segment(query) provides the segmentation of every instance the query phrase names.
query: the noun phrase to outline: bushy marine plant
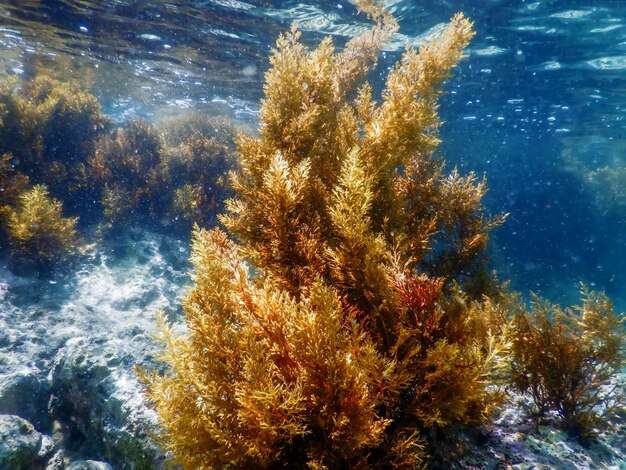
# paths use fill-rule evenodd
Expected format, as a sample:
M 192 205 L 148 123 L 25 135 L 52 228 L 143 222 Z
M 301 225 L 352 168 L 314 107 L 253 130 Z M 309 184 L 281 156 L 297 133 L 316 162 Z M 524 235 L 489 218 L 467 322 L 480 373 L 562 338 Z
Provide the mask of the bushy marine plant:
M 580 169 L 584 181 L 593 188 L 595 197 L 599 206 L 605 212 L 613 212 L 620 217 L 626 206 L 626 166 L 622 165 L 611 165 L 602 167 L 592 170 L 584 169 Z
M 168 188 L 164 183 L 159 167 L 163 144 L 161 136 L 146 119 L 134 119 L 126 122 L 119 128 L 100 141 L 95 153 L 89 158 L 86 174 L 88 183 L 99 193 L 105 219 L 116 226 L 122 227 L 130 223 L 152 218 L 163 212 L 158 200 L 167 197 Z
M 227 192 L 223 174 L 233 168 L 232 127 L 225 120 L 221 121 L 194 114 L 187 114 L 161 121 L 157 127 L 142 119 L 131 120 L 100 141 L 96 152 L 89 160 L 86 176 L 88 182 L 99 192 L 105 218 L 111 226 L 124 227 L 130 223 L 169 224 L 178 222 L 177 226 L 185 226 L 189 229 L 194 222 L 205 225 L 211 222 L 226 197 Z
M 235 131 L 231 122 L 224 117 L 208 116 L 195 112 L 189 112 L 157 122 L 157 129 L 161 132 L 165 144 L 161 163 L 162 169 L 174 191 L 170 212 L 172 219 L 181 222 L 188 222 L 190 227 L 194 222 L 202 226 L 216 225 L 216 214 L 222 213 L 224 201 L 231 196 L 230 187 L 225 176 L 229 171 L 234 169 L 236 164 L 233 138 Z
M 531 395 L 538 414 L 555 411 L 567 431 L 584 441 L 592 437 L 598 428 L 604 428 L 618 409 L 626 405 L 626 394 L 621 383 L 616 382 L 616 376 L 626 365 L 624 317 L 616 314 L 611 303 L 605 295 L 590 291 L 583 285 L 581 306 L 564 309 L 537 298 L 530 313 L 520 305 L 514 310 L 512 336 L 512 379 L 516 388 Z
M 502 218 L 486 219 L 480 202 L 486 187 L 472 175 L 444 174 L 443 162 L 433 155 L 438 143 L 437 101 L 443 85 L 473 35 L 472 24 L 459 13 L 436 40 L 408 52 L 389 74 L 380 104 L 375 103 L 370 86 L 363 81 L 383 43 L 396 31 L 397 23 L 374 3 L 359 4 L 377 21 L 374 29 L 350 41 L 338 54 L 328 37 L 312 52 L 300 43 L 297 28 L 279 38 L 266 79 L 259 138 L 239 135 L 240 169 L 231 175 L 236 197 L 228 202 L 223 221 L 237 242 L 220 230 L 195 230 L 192 256 L 194 285 L 184 303 L 188 334 L 177 337 L 166 324 L 161 331 L 167 345 L 162 358 L 172 369 L 164 374 L 142 373 L 148 395 L 162 419 L 164 444 L 186 468 L 418 468 L 425 460 L 424 431 L 454 423 L 480 422 L 488 417 L 501 396 L 498 388 L 506 351 L 506 312 L 495 299 L 464 292 L 462 286 L 471 278 L 490 231 Z
M 7 225 L 11 251 L 16 256 L 24 256 L 38 261 L 49 262 L 59 261 L 68 255 L 68 253 L 75 249 L 77 240 L 76 226 L 78 219 L 63 217 L 61 202 L 50 196 L 47 188 L 43 185 L 36 185 L 18 195 L 16 207 L 9 210 L 7 221 Z
M 5 78 L 0 85 L 0 152 L 12 152 L 17 162 L 17 168 L 38 183 L 60 186 L 62 194 L 73 184 L 77 184 L 80 167 L 94 152 L 98 138 L 109 130 L 112 122 L 102 114 L 100 105 L 93 95 L 81 89 L 78 84 L 70 81 L 62 82 L 45 75 L 40 75 L 24 82 L 18 87 L 15 79 Z
M 29 181 L 28 177 L 16 170 L 13 161 L 13 157 L 10 153 L 0 154 L 0 249 L 4 248 L 8 239 L 8 230 L 7 223 L 13 208 L 17 203 L 19 195 L 22 194 L 28 185 Z
M 45 75 L 40 75 L 20 83 L 12 77 L 0 79 L 0 152 L 11 152 L 15 170 L 28 177 L 32 183 L 45 185 L 53 196 L 61 200 L 66 211 L 72 214 L 84 216 L 86 221 L 93 215 L 95 198 L 84 180 L 85 162 L 94 152 L 99 139 L 108 132 L 111 126 L 111 120 L 102 113 L 100 105 L 96 98 L 73 81 L 60 81 Z

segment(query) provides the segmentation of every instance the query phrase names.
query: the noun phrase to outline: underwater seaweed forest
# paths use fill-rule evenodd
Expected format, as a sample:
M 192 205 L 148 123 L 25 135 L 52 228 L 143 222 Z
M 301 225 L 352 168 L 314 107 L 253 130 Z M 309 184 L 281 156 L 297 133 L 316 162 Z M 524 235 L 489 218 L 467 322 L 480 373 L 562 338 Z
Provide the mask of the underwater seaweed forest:
M 622 469 L 626 463 L 626 227 L 623 137 L 626 5 L 614 0 L 495 1 L 366 0 L 319 2 L 212 0 L 0 1 L 0 470 L 127 469 L 531 469 Z

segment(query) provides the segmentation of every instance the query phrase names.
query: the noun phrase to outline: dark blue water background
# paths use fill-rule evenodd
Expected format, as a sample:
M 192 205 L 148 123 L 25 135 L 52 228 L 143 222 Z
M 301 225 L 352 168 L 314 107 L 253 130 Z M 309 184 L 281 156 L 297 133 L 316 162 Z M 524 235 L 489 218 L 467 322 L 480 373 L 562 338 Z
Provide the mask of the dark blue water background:
M 578 299 L 579 280 L 608 293 L 621 311 L 626 310 L 626 40 L 626 0 L 447 0 L 397 0 L 386 2 L 401 23 L 400 33 L 385 52 L 371 81 L 380 88 L 385 72 L 398 58 L 404 44 L 416 45 L 434 32 L 457 11 L 463 11 L 476 22 L 477 35 L 469 54 L 448 84 L 449 93 L 441 102 L 443 154 L 450 165 L 487 176 L 490 188 L 486 203 L 491 212 L 510 212 L 507 223 L 495 233 L 492 260 L 502 279 L 511 279 L 514 290 L 532 291 L 558 302 L 571 303 Z M 307 42 L 313 45 L 325 34 L 333 34 L 338 46 L 367 26 L 366 18 L 355 15 L 354 6 L 344 1 L 301 2 L 262 0 L 148 1 L 118 0 L 5 0 L 0 2 L 0 74 L 15 74 L 25 77 L 44 71 L 53 76 L 77 79 L 100 99 L 106 111 L 120 121 L 138 115 L 153 119 L 183 107 L 221 111 L 254 124 L 269 52 L 277 36 L 297 20 Z M 597 184 L 592 172 L 605 166 L 614 176 L 612 185 Z

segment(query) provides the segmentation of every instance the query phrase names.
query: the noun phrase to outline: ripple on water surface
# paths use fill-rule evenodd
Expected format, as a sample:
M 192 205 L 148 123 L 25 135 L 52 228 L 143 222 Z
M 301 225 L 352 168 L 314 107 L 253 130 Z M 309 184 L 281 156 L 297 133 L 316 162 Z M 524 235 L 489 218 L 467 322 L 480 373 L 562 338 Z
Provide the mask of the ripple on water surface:
M 552 14 L 550 17 L 560 19 L 568 20 L 573 19 L 577 19 L 582 18 L 589 15 L 594 12 L 591 10 L 567 10 Z
M 595 69 L 606 70 L 617 70 L 626 68 L 626 55 L 618 56 L 604 57 L 587 61 L 588 64 Z

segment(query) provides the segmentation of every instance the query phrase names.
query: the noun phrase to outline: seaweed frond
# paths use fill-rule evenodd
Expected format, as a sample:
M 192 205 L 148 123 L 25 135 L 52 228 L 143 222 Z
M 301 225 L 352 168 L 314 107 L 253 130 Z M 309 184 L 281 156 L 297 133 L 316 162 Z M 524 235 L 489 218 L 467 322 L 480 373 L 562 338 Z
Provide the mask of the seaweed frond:
M 313 462 L 331 468 L 340 463 L 351 462 L 358 466 L 363 458 L 363 450 L 382 441 L 388 421 L 375 413 L 392 382 L 379 379 L 382 373 L 389 372 L 394 366 L 379 355 L 355 322 L 347 319 L 336 291 L 318 280 L 297 300 L 279 289 L 270 280 L 257 284 L 248 277 L 248 268 L 234 245 L 223 232 L 196 230 L 192 258 L 195 268 L 195 288 L 184 303 L 191 335 L 187 338 L 173 338 L 167 330 L 162 333 L 168 344 L 165 357 L 173 370 L 162 377 L 154 376 L 148 379 L 148 393 L 167 426 L 165 444 L 175 454 L 178 461 L 189 468 L 219 468 L 225 466 L 241 468 L 264 467 L 280 459 L 296 462 Z
M 557 413 L 565 429 L 585 442 L 600 428 L 606 427 L 615 412 L 626 404 L 626 396 L 622 385 L 616 383 L 616 374 L 626 366 L 624 318 L 614 312 L 612 304 L 604 294 L 594 292 L 582 286 L 582 304 L 573 308 L 564 309 L 536 298 L 531 313 L 519 307 L 514 317 L 513 344 L 513 382 L 520 391 L 531 393 L 538 414 L 553 411 Z
M 76 228 L 78 218 L 64 218 L 62 212 L 62 204 L 57 200 L 50 197 L 48 190 L 44 185 L 35 185 L 30 189 L 20 194 L 15 208 L 10 211 L 7 222 L 8 233 L 12 251 L 17 254 L 51 262 L 57 261 L 68 255 L 75 247 L 77 240 Z
M 70 81 L 61 82 L 45 75 L 40 75 L 16 87 L 16 80 L 7 80 L 6 84 L 0 87 L 0 152 L 12 152 L 20 161 L 20 170 L 39 181 L 44 181 L 50 164 L 62 165 L 73 170 L 77 170 L 78 165 L 94 153 L 97 140 L 111 127 L 111 121 L 102 114 L 100 105 L 93 95 L 81 89 L 78 84 Z
M 16 204 L 19 196 L 25 189 L 29 182 L 29 178 L 15 169 L 15 165 L 13 162 L 13 156 L 9 153 L 0 154 L 0 208 L 7 206 L 12 206 Z

